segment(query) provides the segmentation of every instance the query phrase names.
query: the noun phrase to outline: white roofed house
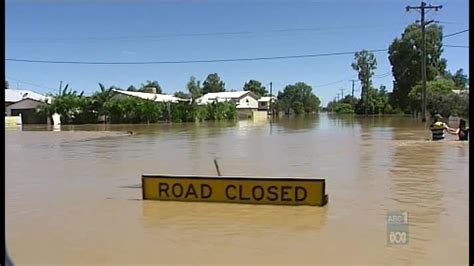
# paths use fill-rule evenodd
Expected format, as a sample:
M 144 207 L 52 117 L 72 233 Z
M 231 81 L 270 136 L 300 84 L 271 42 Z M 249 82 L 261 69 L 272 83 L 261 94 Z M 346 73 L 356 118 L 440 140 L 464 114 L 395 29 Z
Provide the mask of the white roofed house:
M 270 110 L 270 99 L 273 104 L 275 103 L 277 98 L 275 96 L 269 97 L 270 96 L 265 96 L 258 99 L 258 110 Z
M 23 124 L 47 124 L 47 116 L 36 113 L 36 109 L 43 103 L 51 100 L 51 98 L 37 93 L 32 91 L 26 90 L 5 89 L 5 116 L 17 116 L 21 115 L 21 119 Z
M 239 118 L 248 118 L 252 116 L 253 111 L 257 111 L 259 106 L 258 102 L 259 96 L 250 91 L 233 91 L 229 92 L 208 93 L 195 100 L 199 105 L 203 105 L 208 104 L 215 102 L 235 102 Z
M 258 99 L 259 97 L 255 94 L 249 91 L 235 91 L 231 92 L 226 92 L 208 93 L 202 96 L 195 101 L 201 105 L 208 104 L 214 102 L 226 102 L 231 101 L 235 103 L 237 109 L 250 110 L 258 110 Z
M 150 93 L 144 92 L 128 91 L 116 89 L 111 90 L 116 94 L 111 98 L 126 97 L 134 97 L 146 100 L 151 100 L 157 102 L 169 102 L 174 103 L 186 101 L 190 101 L 188 99 L 184 99 L 176 97 L 171 95 L 163 94 Z

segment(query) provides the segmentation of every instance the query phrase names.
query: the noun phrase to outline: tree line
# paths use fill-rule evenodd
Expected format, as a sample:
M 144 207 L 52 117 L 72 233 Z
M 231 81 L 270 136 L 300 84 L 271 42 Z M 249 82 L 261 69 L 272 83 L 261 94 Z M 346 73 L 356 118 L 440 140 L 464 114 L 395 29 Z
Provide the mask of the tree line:
M 378 90 L 372 86 L 372 78 L 377 67 L 377 61 L 374 54 L 365 50 L 355 53 L 351 66 L 358 74 L 358 78 L 361 84 L 361 93 L 360 98 L 349 96 L 342 97 L 338 100 L 330 101 L 324 110 L 340 113 L 375 114 L 415 114 L 421 112 L 421 50 L 422 40 L 420 27 L 416 24 L 410 24 L 405 29 L 401 36 L 391 43 L 388 50 L 388 58 L 392 67 L 391 72 L 394 79 L 392 93 L 387 93 L 386 87 L 382 85 Z M 468 79 L 462 68 L 458 69 L 454 74 L 446 70 L 447 60 L 442 57 L 443 50 L 442 39 L 442 26 L 433 24 L 426 27 L 427 89 L 427 111 L 432 115 L 438 113 L 447 117 L 451 115 L 469 117 L 469 104 Z
M 79 92 L 70 88 L 68 84 L 56 95 L 50 94 L 52 101 L 41 104 L 37 109 L 38 113 L 49 116 L 55 113 L 60 114 L 62 124 L 85 124 L 102 122 L 113 123 L 154 123 L 162 121 L 175 122 L 194 122 L 208 120 L 232 120 L 238 117 L 236 106 L 235 102 L 215 102 L 205 105 L 199 105 L 195 100 L 206 93 L 226 91 L 225 84 L 215 72 L 207 76 L 206 80 L 202 83 L 192 76 L 186 85 L 186 92 L 182 91 L 175 92 L 174 96 L 188 100 L 175 103 L 165 103 L 133 97 L 115 97 L 114 89 L 121 89 L 116 86 L 107 87 L 99 82 L 99 89 L 90 96 L 84 95 L 84 91 Z M 298 114 L 315 112 L 319 111 L 320 100 L 312 91 L 312 87 L 302 82 L 286 86 L 283 92 L 278 93 L 277 100 L 273 105 L 273 111 Z M 250 91 L 259 97 L 269 96 L 268 90 L 258 80 L 250 80 L 243 85 L 243 91 Z M 157 94 L 162 94 L 161 87 L 157 81 L 148 80 L 137 89 L 133 85 L 128 87 L 126 91 L 147 92 L 153 87 Z

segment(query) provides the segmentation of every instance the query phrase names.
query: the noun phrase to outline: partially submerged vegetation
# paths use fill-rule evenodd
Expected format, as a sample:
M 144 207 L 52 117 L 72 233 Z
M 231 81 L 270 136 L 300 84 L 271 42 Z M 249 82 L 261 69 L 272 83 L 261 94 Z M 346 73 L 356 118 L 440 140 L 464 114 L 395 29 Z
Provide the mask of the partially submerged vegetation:
M 208 76 L 202 87 L 199 82 L 192 76 L 186 86 L 188 91 L 187 93 L 180 91 L 175 93 L 175 96 L 186 100 L 178 102 L 159 102 L 133 97 L 114 97 L 114 89 L 120 89 L 114 86 L 107 88 L 99 82 L 99 90 L 88 96 L 68 88 L 68 84 L 58 95 L 51 95 L 51 102 L 42 104 L 37 111 L 42 114 L 49 116 L 57 112 L 61 117 L 61 124 L 87 124 L 103 122 L 108 123 L 154 123 L 162 121 L 171 122 L 198 122 L 208 120 L 233 120 L 238 118 L 236 103 L 232 101 L 224 102 L 215 102 L 204 105 L 197 104 L 196 99 L 206 93 L 213 92 L 225 92 L 225 83 L 221 81 L 216 72 Z M 312 88 L 307 84 L 300 82 L 293 85 L 288 85 L 283 93 L 278 94 L 278 100 L 273 106 L 273 111 L 297 114 L 315 112 L 319 110 L 320 102 L 318 97 L 312 92 Z M 243 85 L 243 90 L 253 92 L 260 97 L 269 95 L 265 87 L 259 81 L 251 80 Z M 157 93 L 162 91 L 157 81 L 148 81 L 138 89 L 130 85 L 126 91 L 148 92 L 148 88 L 156 88 Z
M 111 98 L 112 94 L 107 92 L 108 90 L 94 93 L 92 96 L 85 96 L 74 91 L 68 91 L 66 86 L 64 91 L 59 95 L 54 96 L 52 102 L 47 104 L 43 104 L 38 108 L 38 112 L 47 115 L 57 113 L 61 115 L 61 122 L 64 124 L 86 124 L 102 122 L 113 123 L 155 123 L 160 121 L 183 122 L 191 122 L 209 120 L 232 120 L 237 118 L 237 111 L 234 103 L 226 102 L 213 103 L 206 105 L 199 105 L 193 101 L 186 101 L 175 103 L 170 103 L 158 102 L 132 97 Z

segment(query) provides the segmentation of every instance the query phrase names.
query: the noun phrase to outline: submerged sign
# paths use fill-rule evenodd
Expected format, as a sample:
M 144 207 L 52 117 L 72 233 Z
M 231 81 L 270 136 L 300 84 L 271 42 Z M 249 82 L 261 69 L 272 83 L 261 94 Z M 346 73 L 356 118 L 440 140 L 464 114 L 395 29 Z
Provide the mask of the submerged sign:
M 188 176 L 148 175 L 142 175 L 142 189 L 143 199 L 154 200 L 187 201 L 212 202 L 246 203 L 253 204 L 296 205 L 301 205 L 322 206 L 327 203 L 328 197 L 325 193 L 325 179 L 306 178 L 258 177 Z

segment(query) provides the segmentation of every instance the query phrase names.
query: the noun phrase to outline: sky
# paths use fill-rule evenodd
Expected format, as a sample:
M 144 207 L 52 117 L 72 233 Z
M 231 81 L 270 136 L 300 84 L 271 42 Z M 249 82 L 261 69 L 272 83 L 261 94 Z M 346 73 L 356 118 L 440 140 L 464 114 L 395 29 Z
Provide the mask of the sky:
M 6 35 L 5 58 L 34 60 L 113 62 L 178 61 L 269 57 L 281 56 L 351 52 L 343 55 L 272 60 L 178 64 L 110 65 L 49 64 L 5 61 L 6 78 L 12 88 L 28 89 L 40 93 L 57 93 L 61 81 L 73 89 L 89 95 L 98 89 L 99 82 L 108 87 L 113 85 L 125 89 L 131 85 L 137 87 L 149 80 L 157 80 L 164 93 L 170 94 L 180 90 L 185 91 L 187 82 L 192 75 L 203 82 L 209 73 L 217 73 L 224 82 L 227 90 L 241 90 L 245 82 L 251 79 L 257 79 L 268 88 L 271 81 L 274 95 L 287 85 L 302 82 L 309 84 L 324 106 L 339 94 L 351 94 L 352 79 L 357 79 L 357 74 L 351 67 L 354 57 L 353 52 L 365 49 L 387 49 L 392 41 L 400 36 L 406 26 L 420 18 L 419 12 L 415 10 L 407 12 L 405 6 L 420 6 L 420 1 L 384 0 L 332 0 L 295 0 L 220 0 L 107 0 L 6 0 Z M 443 26 L 444 35 L 468 29 L 468 0 L 433 0 L 427 4 L 443 5 L 443 9 L 429 11 L 426 17 L 437 21 Z M 391 92 L 393 79 L 387 51 L 376 52 L 377 67 L 373 81 L 376 88 L 383 84 Z M 448 70 L 454 72 L 460 68 L 469 73 L 468 48 L 446 47 L 442 56 L 448 60 Z M 443 44 L 468 46 L 468 31 L 445 39 Z M 355 96 L 360 96 L 360 83 L 355 81 Z

